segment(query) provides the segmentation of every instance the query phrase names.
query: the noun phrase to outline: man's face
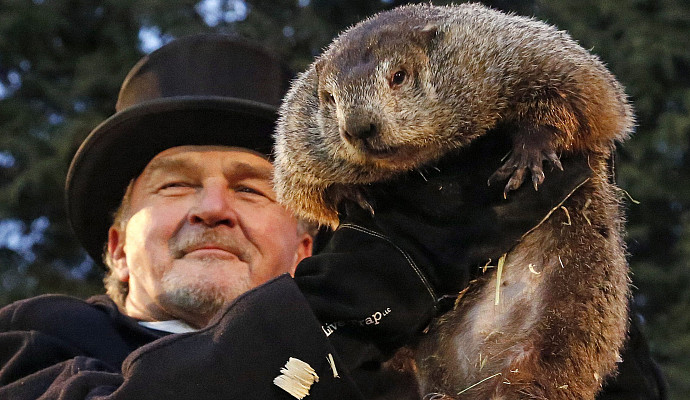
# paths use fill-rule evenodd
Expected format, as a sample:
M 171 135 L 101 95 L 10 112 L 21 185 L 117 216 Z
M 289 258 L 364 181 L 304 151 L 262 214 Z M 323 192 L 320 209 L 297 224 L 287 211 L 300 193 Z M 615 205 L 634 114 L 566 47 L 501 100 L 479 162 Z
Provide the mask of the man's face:
M 129 292 L 125 306 L 128 315 L 143 320 L 181 319 L 197 327 L 205 326 L 218 309 L 249 289 L 283 273 L 293 273 L 298 261 L 311 254 L 311 236 L 298 232 L 296 219 L 276 201 L 271 180 L 273 168 L 269 161 L 254 153 L 243 149 L 214 146 L 180 146 L 158 153 L 133 183 L 127 222 L 124 229 L 111 227 L 108 246 L 115 262 L 115 272 L 120 280 L 129 280 Z

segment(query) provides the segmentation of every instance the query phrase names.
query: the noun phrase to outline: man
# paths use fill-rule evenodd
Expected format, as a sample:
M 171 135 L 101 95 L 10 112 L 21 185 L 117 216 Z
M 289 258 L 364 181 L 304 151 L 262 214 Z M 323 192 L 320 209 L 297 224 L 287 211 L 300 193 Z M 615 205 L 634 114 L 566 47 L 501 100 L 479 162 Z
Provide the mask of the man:
M 124 314 L 142 321 L 180 320 L 199 328 L 204 327 L 217 311 L 240 294 L 283 273 L 293 274 L 297 263 L 311 253 L 311 237 L 276 200 L 271 184 L 272 167 L 267 158 L 274 110 L 284 89 L 286 76 L 280 65 L 259 49 L 218 36 L 201 36 L 178 41 L 144 59 L 134 67 L 126 79 L 119 97 L 117 114 L 94 130 L 75 157 L 67 182 L 68 207 L 75 230 L 93 257 L 98 260 L 104 241 L 103 232 L 108 232 L 105 261 L 109 268 L 108 291 Z M 120 203 L 123 192 L 124 197 L 109 231 L 111 206 Z M 110 176 L 107 186 L 100 182 L 108 172 Z M 246 119 L 239 127 L 234 120 L 240 118 Z M 124 192 L 122 188 L 127 179 L 132 179 Z M 137 142 L 143 137 L 156 143 Z
M 117 306 L 102 295 L 85 302 L 60 296 L 46 296 L 17 303 L 1 311 L 0 398 L 84 398 L 121 389 L 116 398 L 156 398 L 158 390 L 174 390 L 160 381 L 157 388 L 150 388 L 147 368 L 133 372 L 122 362 L 133 351 L 172 332 L 192 332 L 205 327 L 217 313 L 244 292 L 282 274 L 293 274 L 298 261 L 311 254 L 312 239 L 306 227 L 276 202 L 271 183 L 272 166 L 268 160 L 276 108 L 287 85 L 288 75 L 279 63 L 261 49 L 220 35 L 203 35 L 177 40 L 141 60 L 126 77 L 117 103 L 117 113 L 94 130 L 75 156 L 67 181 L 68 212 L 76 234 L 94 259 L 100 261 L 104 242 L 108 275 L 106 285 Z M 229 374 L 225 383 L 237 387 L 252 382 L 253 377 Z M 193 369 L 194 364 L 182 351 L 176 363 Z M 277 360 L 271 374 L 276 378 L 289 356 Z M 185 376 L 169 370 L 169 380 L 184 381 Z M 290 396 L 275 385 L 265 385 L 276 394 Z M 218 387 L 206 387 L 213 396 L 224 394 Z M 203 397 L 192 378 L 187 386 Z M 249 353 L 261 354 L 261 349 L 244 348 Z M 187 398 L 184 393 L 171 394 L 173 398 Z M 249 345 L 229 336 L 227 341 Z M 207 374 L 218 375 L 218 371 L 207 368 Z M 268 325 L 267 332 L 282 328 Z M 317 324 L 317 333 L 326 341 Z M 110 216 L 117 209 L 114 223 Z M 164 369 L 164 361 L 155 370 Z
M 421 330 L 443 305 L 440 299 L 466 285 L 469 273 L 432 267 L 425 254 L 398 233 L 385 236 L 367 213 L 344 209 L 344 228 L 335 232 L 324 252 L 310 258 L 312 240 L 307 229 L 276 203 L 271 183 L 270 148 L 275 108 L 285 87 L 284 70 L 269 56 L 257 48 L 217 35 L 201 35 L 176 41 L 151 54 L 134 67 L 122 85 L 116 114 L 93 130 L 75 156 L 67 180 L 68 213 L 77 236 L 92 257 L 98 261 L 105 245 L 105 262 L 109 268 L 106 286 L 115 303 L 101 295 L 85 302 L 61 296 L 44 296 L 16 303 L 0 310 L 0 399 L 82 399 L 89 398 L 130 399 L 303 398 L 352 399 L 407 395 L 415 397 L 414 386 L 407 386 L 404 375 L 385 373 L 380 363 Z M 406 213 L 380 211 L 381 221 L 399 221 Z M 429 190 L 423 183 L 416 189 Z

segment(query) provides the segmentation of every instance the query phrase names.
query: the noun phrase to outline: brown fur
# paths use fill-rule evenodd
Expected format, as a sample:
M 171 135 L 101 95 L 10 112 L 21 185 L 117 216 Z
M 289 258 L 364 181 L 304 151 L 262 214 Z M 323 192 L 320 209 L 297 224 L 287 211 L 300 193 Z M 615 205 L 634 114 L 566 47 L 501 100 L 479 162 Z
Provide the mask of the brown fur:
M 503 269 L 498 307 L 494 304 L 496 292 L 496 272 L 489 273 L 473 284 L 454 310 L 446 314 L 436 321 L 417 349 L 418 374 L 423 393 L 441 393 L 457 399 L 593 399 L 604 378 L 614 371 L 619 349 L 625 334 L 628 290 L 627 266 L 621 236 L 621 217 L 614 186 L 610 184 L 605 173 L 606 161 L 598 157 L 589 160 L 597 174 L 579 189 L 558 209 L 508 253 Z M 452 396 L 490 376 L 495 376 L 458 396 Z
M 491 177 L 492 181 L 508 179 L 505 192 L 518 188 L 529 170 L 535 188 L 543 181 L 542 161 L 560 166 L 557 154 L 575 152 L 588 154 L 594 175 L 564 203 L 565 210 L 557 211 L 508 253 L 502 279 L 499 306 L 494 305 L 496 274 L 492 271 L 473 284 L 454 310 L 436 322 L 421 343 L 416 356 L 421 394 L 436 398 L 593 399 L 604 377 L 613 372 L 626 327 L 628 283 L 620 214 L 615 187 L 609 181 L 607 162 L 615 140 L 626 139 L 633 127 L 632 111 L 619 84 L 597 58 L 580 47 L 565 33 L 536 20 L 501 13 L 476 4 L 442 7 L 423 5 L 406 6 L 371 17 L 341 34 L 312 66 L 295 81 L 281 109 L 276 140 L 276 187 L 279 198 L 302 217 L 337 226 L 337 205 L 344 197 L 362 201 L 358 188 L 416 168 L 476 139 L 502 122 L 519 127 L 513 134 L 514 148 L 506 163 Z M 466 388 L 491 376 L 495 376 L 464 392 Z

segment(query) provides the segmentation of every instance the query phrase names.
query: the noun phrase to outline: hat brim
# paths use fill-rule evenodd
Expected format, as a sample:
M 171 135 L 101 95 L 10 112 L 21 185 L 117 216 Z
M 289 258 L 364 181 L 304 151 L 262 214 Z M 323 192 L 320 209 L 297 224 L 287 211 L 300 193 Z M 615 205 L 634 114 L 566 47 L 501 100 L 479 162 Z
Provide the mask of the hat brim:
M 84 141 L 72 160 L 66 181 L 66 201 L 68 216 L 75 234 L 89 254 L 97 263 L 102 264 L 103 247 L 107 240 L 109 227 L 112 223 L 112 214 L 119 206 L 127 186 L 132 179 L 138 176 L 151 159 L 160 152 L 172 147 L 187 145 L 217 145 L 247 148 L 269 156 L 272 150 L 272 134 L 277 116 L 277 108 L 266 104 L 240 99 L 224 97 L 191 97 L 163 98 L 136 105 L 115 114 L 96 127 Z

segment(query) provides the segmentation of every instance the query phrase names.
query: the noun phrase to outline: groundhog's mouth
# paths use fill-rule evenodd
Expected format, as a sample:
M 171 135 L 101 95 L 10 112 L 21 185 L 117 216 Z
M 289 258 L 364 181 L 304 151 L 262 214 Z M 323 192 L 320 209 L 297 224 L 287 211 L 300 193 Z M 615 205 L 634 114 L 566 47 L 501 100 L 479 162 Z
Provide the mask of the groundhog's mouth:
M 364 161 L 391 161 L 407 157 L 413 150 L 402 144 L 398 144 L 392 145 L 385 142 L 379 134 L 372 137 L 363 138 L 348 136 L 344 136 L 343 141 L 350 150 L 347 152 Z
M 387 158 L 394 158 L 400 151 L 400 147 L 383 147 L 377 148 L 369 146 L 364 146 L 361 150 L 367 157 L 382 158 L 380 159 Z
M 416 161 L 425 151 L 421 148 L 415 146 L 403 145 L 399 145 L 397 146 L 376 146 L 378 147 L 368 146 L 358 149 L 365 160 L 372 161 L 381 166 L 386 165 L 395 169 L 401 168 L 405 168 L 411 164 L 417 163 Z
M 365 141 L 358 141 L 354 143 L 349 142 L 351 150 L 351 155 L 355 155 L 355 159 L 358 159 L 357 163 L 368 164 L 372 163 L 384 168 L 397 170 L 408 168 L 418 162 L 419 158 L 424 156 L 428 152 L 425 148 L 408 144 L 404 144 L 390 145 L 379 142 Z

